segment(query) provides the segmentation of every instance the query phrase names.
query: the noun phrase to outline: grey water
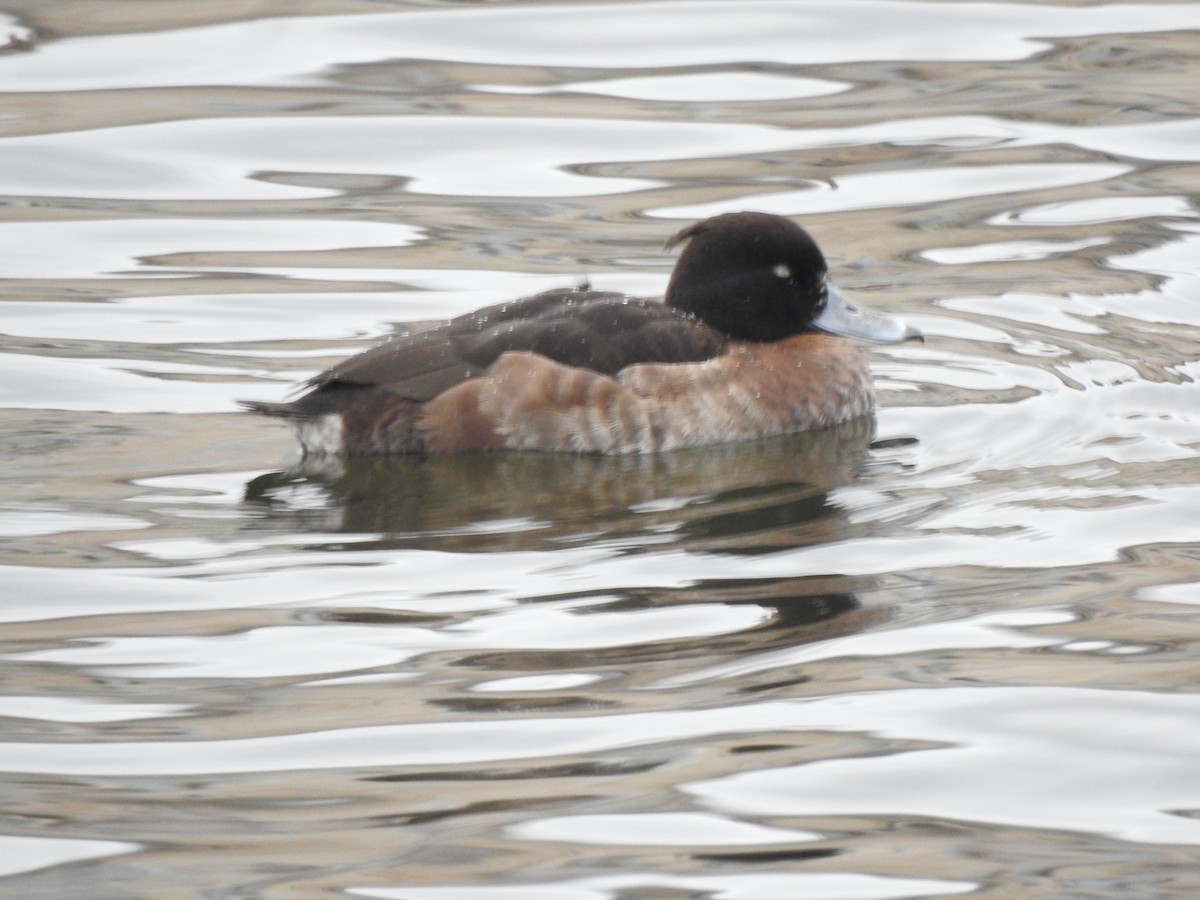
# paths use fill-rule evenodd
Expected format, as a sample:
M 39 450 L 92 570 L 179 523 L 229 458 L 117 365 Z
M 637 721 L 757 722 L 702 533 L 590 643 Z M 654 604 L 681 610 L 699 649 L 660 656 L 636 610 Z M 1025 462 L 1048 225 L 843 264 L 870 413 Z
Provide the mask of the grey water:
M 182 3 L 0 0 L 0 897 L 603 900 L 623 898 L 1191 897 L 1200 884 L 1200 3 L 951 3 L 934 0 L 599 0 L 589 3 L 339 1 Z M 818 238 L 845 293 L 921 326 L 926 343 L 870 349 L 880 400 L 876 420 L 807 435 L 631 459 L 513 453 L 427 461 L 302 462 L 285 428 L 238 412 L 235 398 L 283 399 L 293 383 L 416 322 L 587 278 L 597 287 L 659 296 L 673 262 L 662 243 L 687 222 L 736 208 L 795 215 Z

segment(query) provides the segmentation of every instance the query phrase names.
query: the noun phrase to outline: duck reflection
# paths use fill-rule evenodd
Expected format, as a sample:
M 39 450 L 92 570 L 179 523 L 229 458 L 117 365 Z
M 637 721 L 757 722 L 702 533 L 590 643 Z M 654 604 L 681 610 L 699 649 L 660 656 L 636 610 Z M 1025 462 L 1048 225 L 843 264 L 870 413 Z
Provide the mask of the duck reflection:
M 260 476 L 247 484 L 244 501 L 258 511 L 249 527 L 290 535 L 309 549 L 339 551 L 349 545 L 333 535 L 354 535 L 354 549 L 419 548 L 459 551 L 469 566 L 473 555 L 493 551 L 534 551 L 586 545 L 633 554 L 675 549 L 729 556 L 729 576 L 672 587 L 636 586 L 606 589 L 603 597 L 567 592 L 537 600 L 578 600 L 575 615 L 586 616 L 699 605 L 752 606 L 763 612 L 758 624 L 722 632 L 654 639 L 630 633 L 630 640 L 589 647 L 584 664 L 578 649 L 527 647 L 473 651 L 452 665 L 476 670 L 481 677 L 584 670 L 623 681 L 647 662 L 655 678 L 671 677 L 778 649 L 854 633 L 889 612 L 859 604 L 860 579 L 837 574 L 767 577 L 739 573 L 738 560 L 756 554 L 846 539 L 855 527 L 830 494 L 858 477 L 869 456 L 874 422 L 863 418 L 836 428 L 742 444 L 728 444 L 658 455 L 613 457 L 518 453 L 435 458 L 422 463 L 400 458 L 303 460 L 293 468 Z M 597 686 L 580 693 L 453 694 L 435 701 L 458 711 L 603 705 L 606 688 Z M 784 688 L 807 677 L 787 670 L 748 679 L 741 690 Z M 381 624 L 379 609 L 340 609 L 321 614 L 342 623 Z
M 481 679 L 565 672 L 586 672 L 600 677 L 600 682 L 580 691 L 526 693 L 497 691 L 448 695 L 431 702 L 455 711 L 492 712 L 526 711 L 530 703 L 541 709 L 599 708 L 609 704 L 624 705 L 628 698 L 604 685 L 612 679 L 619 685 L 664 688 L 674 682 L 719 681 L 723 693 L 731 689 L 745 694 L 778 692 L 789 695 L 813 678 L 805 668 L 770 660 L 775 652 L 854 634 L 887 621 L 893 613 L 888 607 L 863 606 L 855 592 L 854 580 L 843 575 L 818 578 L 753 579 L 721 583 L 705 579 L 682 589 L 620 591 L 621 599 L 596 608 L 594 614 L 609 614 L 624 609 L 659 609 L 669 606 L 719 603 L 728 606 L 751 605 L 766 613 L 757 626 L 716 634 L 703 634 L 590 648 L 583 657 L 577 649 L 558 650 L 523 648 L 516 650 L 479 651 L 458 661 L 456 666 L 473 668 Z M 747 666 L 746 675 L 724 673 L 726 666 Z
M 423 546 L 480 552 L 626 540 L 633 545 L 673 542 L 713 552 L 752 553 L 835 538 L 844 517 L 829 502 L 830 491 L 853 480 L 865 461 L 873 431 L 873 419 L 861 418 L 838 427 L 797 435 L 653 455 L 603 456 L 528 453 L 498 453 L 436 458 L 421 462 L 400 458 L 305 458 L 292 468 L 259 476 L 246 484 L 245 501 L 259 512 L 248 528 L 306 535 L 350 534 L 373 537 L 355 546 Z

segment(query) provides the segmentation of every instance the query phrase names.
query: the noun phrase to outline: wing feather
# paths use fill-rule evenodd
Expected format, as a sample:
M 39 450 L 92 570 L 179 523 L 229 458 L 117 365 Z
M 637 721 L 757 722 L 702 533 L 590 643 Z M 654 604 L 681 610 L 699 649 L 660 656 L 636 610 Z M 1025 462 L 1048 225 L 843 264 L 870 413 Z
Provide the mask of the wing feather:
M 549 291 L 524 299 L 484 308 L 429 328 L 402 335 L 339 364 L 312 379 L 310 385 L 319 390 L 340 385 L 377 386 L 413 402 L 426 402 L 451 387 L 484 373 L 504 352 L 529 351 L 561 363 L 611 375 L 635 363 L 697 362 L 719 354 L 727 339 L 698 320 L 658 303 L 609 292 L 573 289 Z

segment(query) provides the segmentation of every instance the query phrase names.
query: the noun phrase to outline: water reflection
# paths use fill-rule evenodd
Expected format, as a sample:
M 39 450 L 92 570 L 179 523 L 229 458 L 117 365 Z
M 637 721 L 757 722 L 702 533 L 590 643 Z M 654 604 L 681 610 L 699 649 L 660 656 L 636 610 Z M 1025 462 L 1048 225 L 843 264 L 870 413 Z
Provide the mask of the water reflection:
M 1200 647 L 1196 211 L 1200 3 L 721 2 L 440 3 L 407 8 L 311 0 L 300 15 L 286 4 L 19 3 L 1 16 L 0 57 L 0 350 L 2 636 L 0 876 L 12 896 L 302 896 L 610 898 L 643 894 L 866 898 L 967 893 L 1064 897 L 1197 896 L 1196 647 Z M 436 319 L 587 276 L 600 288 L 662 294 L 671 215 L 768 206 L 806 215 L 842 282 L 921 322 L 930 343 L 872 354 L 881 392 L 878 435 L 836 432 L 643 459 L 528 456 L 288 466 L 293 444 L 283 428 L 233 415 L 232 397 L 277 399 L 284 386 L 390 333 L 394 322 Z
M 929 878 L 873 877 L 834 872 L 765 874 L 746 872 L 726 875 L 673 876 L 650 873 L 598 876 L 591 878 L 523 885 L 519 896 L 533 900 L 607 900 L 640 894 L 709 897 L 753 897 L 759 900 L 793 900 L 798 897 L 832 897 L 841 900 L 884 900 L 964 894 L 976 888 L 974 883 Z M 513 894 L 508 888 L 449 885 L 440 887 L 358 888 L 350 891 L 351 896 L 391 900 L 512 900 Z M 827 854 L 820 851 L 793 851 L 788 854 L 760 854 L 757 860 L 764 863 L 788 861 L 797 862 Z M 755 857 L 745 854 L 744 862 L 755 862 Z
M 780 769 L 763 769 L 690 785 L 684 789 L 721 809 L 808 815 L 902 812 L 923 817 L 1010 823 L 1019 826 L 1119 834 L 1124 840 L 1195 845 L 1200 839 L 1200 826 L 1192 815 L 1178 812 L 1200 808 L 1200 789 L 1181 786 L 1200 784 L 1199 744 L 1194 731 L 1179 726 L 1200 713 L 1197 697 L 1121 691 L 1035 688 L 961 688 L 893 695 L 865 695 L 812 705 L 824 728 L 857 727 L 867 706 L 874 707 L 869 717 L 890 740 L 926 741 L 926 749 L 897 752 L 877 757 L 842 758 Z M 1061 801 L 1050 808 L 1038 800 L 1045 791 L 1053 791 Z M 1105 792 L 1088 791 L 1083 784 L 1105 783 Z M 1174 734 L 1170 749 L 1160 743 L 1162 734 Z M 1145 760 L 1154 758 L 1153 771 L 1145 770 Z
M 784 150 L 795 142 L 787 131 L 755 125 L 673 122 L 530 119 L 483 116 L 392 115 L 184 120 L 91 130 L 83 144 L 75 133 L 9 137 L 0 144 L 0 188 L 5 194 L 153 200 L 283 201 L 322 198 L 360 191 L 364 186 L 444 196 L 485 197 L 573 197 L 633 191 L 658 186 L 659 181 L 606 176 L 595 167 L 635 159 L 663 160 Z M 478 166 L 473 149 L 482 144 L 492 149 L 488 166 Z M 533 130 L 540 136 L 534 149 L 524 135 Z M 345 154 L 347 144 L 357 147 L 352 158 Z
M 305 458 L 293 468 L 258 476 L 246 485 L 245 501 L 261 514 L 248 526 L 258 531 L 379 534 L 377 541 L 355 547 L 426 546 L 496 550 L 587 542 L 594 545 L 617 541 L 630 546 L 670 542 L 697 549 L 748 552 L 827 541 L 838 534 L 839 514 L 829 503 L 828 492 L 853 480 L 866 460 L 874 425 L 868 417 L 835 428 L 756 442 L 720 445 L 667 454 L 614 457 L 561 454 L 515 453 L 436 458 L 430 460 Z
M 750 60 L 797 65 L 886 60 L 1001 60 L 1026 58 L 1047 46 L 1047 38 L 1192 29 L 1200 26 L 1200 13 L 1192 3 L 1112 4 L 1081 8 L 996 3 L 988 5 L 861 0 L 850 17 L 841 3 L 744 0 L 734 9 L 724 2 L 694 1 L 623 3 L 617 16 L 603 4 L 509 7 L 415 10 L 372 15 L 249 18 L 247 22 L 172 29 L 168 18 L 152 41 L 124 34 L 47 43 L 43 52 L 17 57 L 6 67 L 12 90 L 53 91 L 204 85 L 298 84 L 340 80 L 356 67 L 394 59 L 445 60 L 505 65 L 639 69 L 651 53 L 656 67 L 706 66 Z
M 652 552 L 665 546 L 714 558 L 707 571 L 720 569 L 712 554 L 748 555 L 829 542 L 847 529 L 846 511 L 831 500 L 831 492 L 856 479 L 867 459 L 874 422 L 866 417 L 832 429 L 757 442 L 701 448 L 673 454 L 618 457 L 515 453 L 427 459 L 304 459 L 293 468 L 257 476 L 246 485 L 244 502 L 260 514 L 245 526 L 255 533 L 312 534 L 309 550 L 344 554 L 347 544 L 329 539 L 333 532 L 353 536 L 356 553 L 398 547 L 481 553 L 581 545 L 623 554 Z M 863 610 L 856 594 L 860 581 L 843 577 L 705 577 L 698 572 L 687 586 L 631 587 L 546 593 L 523 615 L 534 624 L 532 630 L 480 616 L 473 621 L 473 640 L 414 644 L 445 652 L 456 646 L 472 650 L 466 663 L 486 682 L 496 674 L 580 672 L 575 647 L 588 645 L 588 670 L 602 672 L 676 660 L 707 659 L 718 664 L 745 656 L 835 638 L 887 620 L 888 610 Z M 493 690 L 484 695 L 439 699 L 437 705 L 461 712 L 516 712 L 526 709 L 596 707 L 594 696 L 558 691 L 536 697 Z M 319 614 L 320 619 L 346 626 L 392 627 L 388 643 L 396 647 L 396 627 L 410 623 L 411 613 L 392 620 L 377 609 L 348 609 Z M 325 667 L 332 673 L 349 658 L 384 664 L 398 662 L 395 649 L 380 656 L 363 646 Z M 198 658 L 216 655 L 212 647 L 188 653 Z M 553 608 L 571 613 L 556 623 Z M 780 675 L 779 684 L 798 677 Z

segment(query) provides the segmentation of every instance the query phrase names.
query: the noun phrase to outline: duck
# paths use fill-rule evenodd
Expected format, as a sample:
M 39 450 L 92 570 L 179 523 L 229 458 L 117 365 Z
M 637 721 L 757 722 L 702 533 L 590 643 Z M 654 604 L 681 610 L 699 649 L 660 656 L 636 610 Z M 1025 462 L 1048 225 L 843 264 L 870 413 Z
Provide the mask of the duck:
M 394 338 L 341 362 L 301 384 L 303 395 L 290 402 L 239 401 L 250 412 L 285 420 L 307 456 L 427 456 L 509 450 L 610 454 L 654 453 L 826 428 L 874 413 L 875 391 L 865 352 L 850 339 L 884 343 L 924 340 L 920 332 L 897 317 L 876 313 L 852 302 L 829 280 L 827 260 L 809 232 L 788 217 L 746 210 L 718 215 L 686 226 L 667 241 L 666 248 L 682 247 L 662 301 L 591 289 L 586 283 L 496 304 Z

